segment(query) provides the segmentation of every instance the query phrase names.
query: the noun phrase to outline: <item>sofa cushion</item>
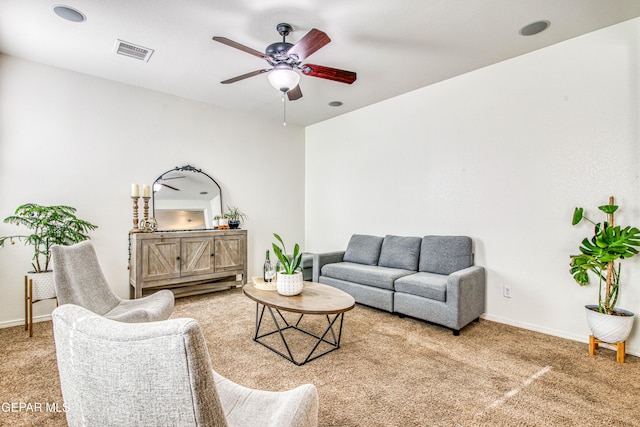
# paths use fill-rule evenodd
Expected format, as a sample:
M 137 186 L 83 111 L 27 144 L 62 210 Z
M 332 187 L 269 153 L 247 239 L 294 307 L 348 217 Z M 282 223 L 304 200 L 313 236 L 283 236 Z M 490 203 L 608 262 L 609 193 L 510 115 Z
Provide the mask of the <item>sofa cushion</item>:
M 374 287 L 383 289 L 394 290 L 394 283 L 398 278 L 415 273 L 414 271 L 384 267 L 366 265 L 348 262 L 340 262 L 338 263 L 332 263 L 324 265 L 321 270 L 321 276 Z
M 426 298 L 443 302 L 446 302 L 447 275 L 423 272 L 419 272 L 414 274 L 402 277 L 395 281 L 395 286 L 396 292 L 406 293 Z
M 383 237 L 378 236 L 353 234 L 349 242 L 342 261 L 370 265 L 377 265 L 383 240 Z
M 408 237 L 388 235 L 384 239 L 382 245 L 378 265 L 380 266 L 403 269 L 407 270 L 418 271 L 418 265 L 420 252 L 420 248 L 422 239 L 419 237 Z
M 425 236 L 422 240 L 419 267 L 419 272 L 427 272 L 447 275 L 459 270 L 469 267 L 473 265 L 472 242 L 471 238 L 467 236 Z

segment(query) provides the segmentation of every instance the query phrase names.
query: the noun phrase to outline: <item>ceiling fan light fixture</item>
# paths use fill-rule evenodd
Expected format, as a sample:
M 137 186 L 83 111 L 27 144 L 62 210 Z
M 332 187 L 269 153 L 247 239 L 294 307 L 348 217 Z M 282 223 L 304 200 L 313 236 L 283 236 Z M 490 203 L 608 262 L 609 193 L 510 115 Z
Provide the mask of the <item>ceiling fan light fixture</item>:
M 269 83 L 276 89 L 284 93 L 298 86 L 300 79 L 300 75 L 295 71 L 292 68 L 289 64 L 283 63 L 275 66 L 273 70 L 268 75 Z

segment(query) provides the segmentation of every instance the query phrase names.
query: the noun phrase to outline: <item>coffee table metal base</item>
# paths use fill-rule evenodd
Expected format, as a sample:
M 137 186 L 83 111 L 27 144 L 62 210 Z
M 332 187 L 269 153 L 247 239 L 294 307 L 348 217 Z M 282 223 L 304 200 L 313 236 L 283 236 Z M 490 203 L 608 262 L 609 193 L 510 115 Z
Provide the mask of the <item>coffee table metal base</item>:
M 340 348 L 340 343 L 344 312 L 333 315 L 334 316 L 326 315 L 327 327 L 321 335 L 308 331 L 299 326 L 304 314 L 300 314 L 295 323 L 289 323 L 282 314 L 279 309 L 256 303 L 256 324 L 254 341 L 260 344 L 295 364 L 299 366 Z M 306 357 L 302 360 L 296 360 L 293 355 L 283 332 L 290 329 L 293 329 L 300 332 L 315 338 L 317 341 Z M 271 346 L 262 340 L 264 338 L 278 333 L 287 352 L 285 353 Z M 275 325 L 276 329 L 272 331 L 260 334 L 260 328 L 264 319 L 265 309 L 267 309 Z M 328 344 L 329 349 L 314 354 L 322 343 Z M 334 328 L 337 328 L 337 334 Z

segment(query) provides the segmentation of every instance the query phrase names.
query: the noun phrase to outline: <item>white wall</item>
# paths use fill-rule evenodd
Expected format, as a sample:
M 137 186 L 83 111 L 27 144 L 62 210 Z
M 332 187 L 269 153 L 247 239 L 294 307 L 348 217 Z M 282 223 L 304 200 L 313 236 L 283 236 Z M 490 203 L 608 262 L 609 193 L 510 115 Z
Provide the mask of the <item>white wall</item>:
M 583 305 L 597 301 L 597 287 L 579 288 L 568 272 L 569 255 L 576 252 L 580 241 L 592 231 L 588 226 L 571 227 L 573 207 L 584 206 L 597 217 L 597 206 L 607 203 L 609 195 L 615 195 L 621 207 L 618 223 L 640 226 L 639 159 L 639 104 L 640 18 L 504 62 L 306 128 L 306 250 L 318 252 L 345 248 L 351 233 L 414 235 L 439 234 L 471 235 L 475 241 L 476 263 L 487 268 L 486 318 L 586 342 L 588 334 Z M 623 264 L 623 287 L 619 305 L 640 314 L 640 256 Z M 629 352 L 640 355 L 640 328 L 637 324 L 627 345 Z M 511 299 L 502 297 L 503 284 L 512 286 Z
M 151 184 L 162 173 L 174 167 L 188 164 L 203 169 L 221 185 L 224 206 L 237 206 L 250 217 L 245 226 L 249 234 L 249 275 L 261 274 L 264 252 L 274 240 L 271 233 L 278 232 L 288 241 L 304 242 L 304 131 L 301 127 L 288 126 L 167 95 L 0 55 L 0 220 L 11 214 L 21 203 L 64 204 L 76 207 L 78 216 L 100 226 L 91 234 L 107 279 L 120 297 L 128 297 L 128 231 L 132 225 L 130 183 Z M 0 327 L 23 321 L 23 274 L 30 268 L 31 248 L 16 244 L 0 249 Z M 44 302 L 36 305 L 35 316 L 47 316 L 54 305 Z M 26 230 L 0 222 L 0 236 Z M 287 183 L 287 197 L 279 197 L 274 185 L 275 181 Z

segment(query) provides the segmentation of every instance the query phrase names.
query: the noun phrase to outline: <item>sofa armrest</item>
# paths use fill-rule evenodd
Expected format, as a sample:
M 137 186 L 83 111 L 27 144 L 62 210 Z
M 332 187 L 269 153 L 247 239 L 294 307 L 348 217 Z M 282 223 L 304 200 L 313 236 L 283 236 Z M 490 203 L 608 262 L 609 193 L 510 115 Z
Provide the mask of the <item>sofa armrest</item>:
M 447 281 L 447 304 L 453 304 L 458 314 L 458 318 L 461 323 L 465 324 L 479 317 L 485 310 L 486 275 L 484 267 L 478 266 L 472 266 L 461 270 L 457 271 L 449 275 Z
M 327 264 L 332 263 L 342 262 L 345 251 L 333 251 L 335 252 L 318 253 L 313 255 L 313 282 L 318 282 L 321 270 L 323 266 Z

